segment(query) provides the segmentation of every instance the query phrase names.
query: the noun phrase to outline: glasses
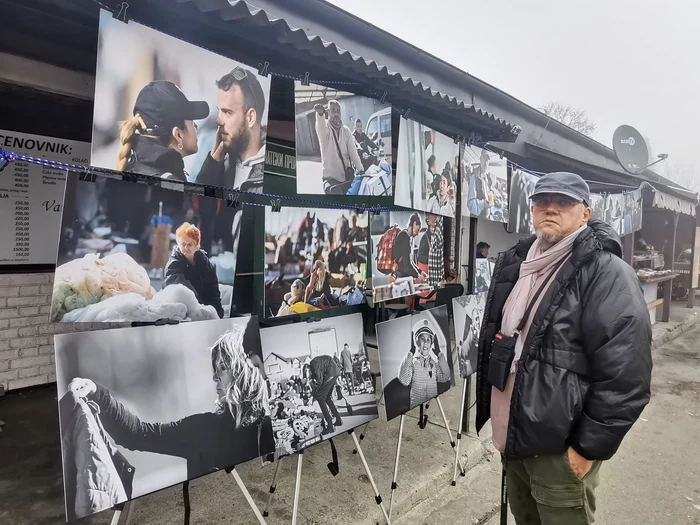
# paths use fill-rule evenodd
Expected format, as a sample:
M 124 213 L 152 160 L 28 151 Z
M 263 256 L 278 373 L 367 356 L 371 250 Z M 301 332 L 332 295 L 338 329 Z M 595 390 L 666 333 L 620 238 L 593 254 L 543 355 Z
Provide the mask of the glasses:
M 544 196 L 538 196 L 531 199 L 535 208 L 542 209 L 548 208 L 552 205 L 561 210 L 567 210 L 579 202 L 569 197 L 563 196 L 552 197 Z
M 251 80 L 247 77 L 253 74 L 246 69 L 237 66 L 230 73 L 233 78 L 237 81 L 239 86 L 241 90 L 245 90 L 251 97 L 253 101 L 252 108 L 257 110 L 258 106 L 258 101 L 254 91 L 251 85 Z M 242 82 L 245 78 L 246 82 Z M 244 94 L 244 98 L 248 98 Z

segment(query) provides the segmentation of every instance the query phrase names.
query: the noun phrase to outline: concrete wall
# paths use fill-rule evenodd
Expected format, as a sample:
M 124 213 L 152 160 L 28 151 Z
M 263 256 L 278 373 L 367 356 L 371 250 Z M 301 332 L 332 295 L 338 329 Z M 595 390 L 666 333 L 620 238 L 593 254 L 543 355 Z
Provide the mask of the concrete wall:
M 0 274 L 0 384 L 9 390 L 56 382 L 53 335 L 78 330 L 93 330 L 117 327 L 123 325 L 104 323 L 97 324 L 49 323 L 49 317 L 54 273 L 35 273 L 33 274 Z

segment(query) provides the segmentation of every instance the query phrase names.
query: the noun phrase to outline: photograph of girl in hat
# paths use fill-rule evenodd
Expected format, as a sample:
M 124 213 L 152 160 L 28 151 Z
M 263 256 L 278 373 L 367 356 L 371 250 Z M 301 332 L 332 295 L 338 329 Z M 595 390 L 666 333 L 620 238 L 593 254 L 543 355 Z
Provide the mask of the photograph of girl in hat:
M 447 391 L 454 383 L 454 369 L 449 331 L 448 311 L 446 305 L 416 313 L 377 324 L 377 336 L 381 376 L 382 380 L 387 420 L 397 417 Z
M 193 325 L 153 326 L 67 334 L 56 338 L 57 381 L 67 516 L 71 521 L 169 486 L 270 454 L 274 451 L 268 388 L 262 367 L 260 334 L 256 317 L 242 317 Z
M 270 87 L 271 80 L 243 64 L 134 22 L 125 24 L 113 18 L 109 12 L 103 10 L 100 15 L 94 106 L 91 165 L 154 176 L 177 181 L 200 182 L 215 186 L 243 188 L 247 191 L 261 191 L 262 178 L 258 177 L 264 163 Z

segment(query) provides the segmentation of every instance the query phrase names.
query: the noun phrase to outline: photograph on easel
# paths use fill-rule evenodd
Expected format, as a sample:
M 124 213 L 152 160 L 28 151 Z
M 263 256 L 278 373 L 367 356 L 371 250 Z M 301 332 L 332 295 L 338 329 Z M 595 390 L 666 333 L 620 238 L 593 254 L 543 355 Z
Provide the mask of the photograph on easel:
M 474 285 L 474 293 L 483 293 L 488 292 L 491 282 L 491 277 L 494 265 L 495 264 L 487 259 L 476 259 L 475 262 Z
M 425 298 L 445 280 L 444 261 L 444 218 L 438 215 L 415 211 L 393 211 L 371 216 L 370 233 L 372 241 L 372 275 L 373 299 L 375 303 L 413 295 Z
M 134 183 L 99 175 L 94 182 L 80 181 L 78 173 L 70 172 L 67 177 L 65 198 L 51 307 L 51 320 L 62 322 L 150 322 L 165 318 L 180 321 L 196 321 L 229 317 L 232 302 L 243 208 L 228 208 L 224 201 L 142 183 Z M 249 256 L 253 251 L 244 249 L 241 256 Z
M 509 223 L 509 200 L 507 159 L 485 149 L 472 145 L 464 145 L 461 151 L 462 203 L 462 216 L 469 216 L 497 222 Z
M 66 511 L 68 522 L 110 508 L 115 505 L 203 475 L 273 453 L 274 444 L 257 317 L 242 317 L 194 324 L 189 323 L 64 334 L 55 337 L 57 380 Z
M 271 79 L 247 65 L 132 21 L 127 24 L 115 19 L 107 10 L 100 11 L 95 89 L 91 165 L 182 182 L 191 182 L 258 193 L 262 192 L 266 148 Z
M 476 372 L 479 338 L 486 301 L 486 293 L 459 296 L 453 299 L 454 325 L 460 375 L 464 379 Z
M 380 366 L 387 421 L 395 418 L 449 390 L 455 383 L 447 306 L 443 305 L 429 310 L 418 312 L 377 324 L 377 337 Z
M 393 192 L 392 155 L 392 107 L 375 99 L 340 90 L 336 88 L 314 84 L 304 85 L 299 81 L 295 81 L 296 184 L 298 194 L 371 196 L 391 196 Z
M 275 317 L 341 308 L 365 303 L 365 287 L 367 268 L 367 236 L 368 214 L 342 209 L 316 209 L 284 207 L 277 213 L 267 206 L 265 212 L 265 317 Z
M 363 334 L 362 314 L 358 313 L 310 322 L 303 322 L 261 329 L 264 368 L 270 395 L 270 408 L 276 445 L 276 458 L 293 454 L 307 447 L 378 418 L 375 390 Z

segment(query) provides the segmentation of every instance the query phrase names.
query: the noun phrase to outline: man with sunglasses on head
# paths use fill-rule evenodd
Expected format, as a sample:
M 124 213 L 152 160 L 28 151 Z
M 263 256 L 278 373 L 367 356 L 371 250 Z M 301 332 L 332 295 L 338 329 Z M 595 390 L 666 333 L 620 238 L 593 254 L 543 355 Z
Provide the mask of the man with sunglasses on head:
M 608 224 L 590 219 L 590 190 L 583 178 L 571 173 L 551 173 L 540 178 L 531 197 L 535 236 L 521 240 L 517 245 L 499 256 L 491 282 L 480 336 L 477 372 L 477 432 L 491 419 L 494 446 L 502 454 L 511 509 L 517 525 L 591 524 L 594 520 L 595 494 L 602 462 L 611 458 L 650 399 L 651 362 L 651 326 L 646 303 L 635 271 L 623 261 L 620 237 Z
M 207 157 L 196 179 L 198 183 L 258 193 L 262 192 L 264 168 L 266 136 L 261 123 L 265 109 L 265 94 L 255 73 L 244 68 L 237 66 L 229 73 L 220 78 L 216 83 L 218 88 L 217 99 L 218 116 L 216 137 L 211 152 Z

